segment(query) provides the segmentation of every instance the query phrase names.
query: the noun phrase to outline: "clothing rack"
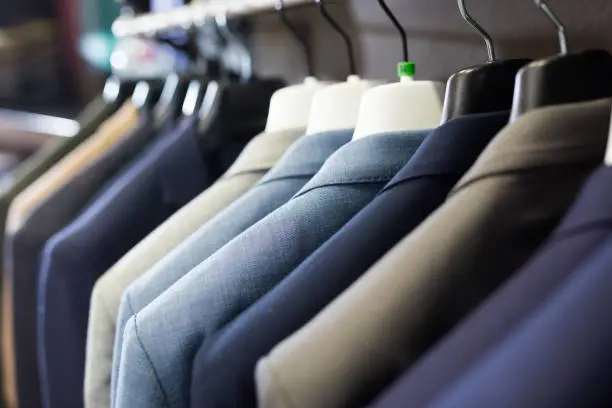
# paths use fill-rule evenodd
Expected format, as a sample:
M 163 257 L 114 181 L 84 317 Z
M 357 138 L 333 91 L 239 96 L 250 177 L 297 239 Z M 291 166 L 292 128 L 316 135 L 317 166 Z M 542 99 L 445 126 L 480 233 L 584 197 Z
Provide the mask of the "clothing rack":
M 112 30 L 116 37 L 126 37 L 142 35 L 150 36 L 178 28 L 188 28 L 202 24 L 218 16 L 224 16 L 228 18 L 255 14 L 274 10 L 277 4 L 277 0 L 244 0 L 240 1 L 233 1 L 229 4 L 226 2 L 198 3 L 176 8 L 170 11 L 161 13 L 149 13 L 136 16 L 122 16 L 113 23 Z M 290 7 L 309 4 L 315 4 L 314 0 L 284 0 L 285 7 Z

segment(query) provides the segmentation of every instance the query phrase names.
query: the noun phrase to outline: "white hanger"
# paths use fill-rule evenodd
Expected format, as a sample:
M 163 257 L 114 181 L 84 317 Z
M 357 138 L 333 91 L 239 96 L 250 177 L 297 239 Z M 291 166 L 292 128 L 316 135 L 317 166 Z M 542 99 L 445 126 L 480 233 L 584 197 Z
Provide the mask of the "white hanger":
M 313 98 L 316 93 L 330 85 L 331 82 L 318 81 L 313 74 L 313 66 L 309 44 L 294 25 L 287 17 L 283 0 L 276 0 L 276 8 L 282 22 L 296 41 L 300 43 L 304 51 L 308 72 L 308 76 L 302 83 L 284 88 L 279 90 L 274 93 L 271 99 L 266 127 L 266 132 L 303 128 L 308 126 Z
M 266 132 L 270 132 L 300 128 L 307 128 L 311 114 L 311 108 L 315 94 L 330 85 L 330 82 L 319 81 L 313 77 L 307 77 L 302 84 L 295 85 L 280 89 L 273 94 L 270 104 L 266 127 Z
M 411 76 L 402 76 L 399 83 L 384 85 L 369 90 L 362 98 L 356 129 L 353 138 L 357 139 L 372 135 L 390 132 L 428 129 L 437 127 L 441 121 L 445 89 L 445 85 L 441 82 L 427 81 L 414 81 Z
M 356 75 L 356 67 L 352 43 L 350 37 L 332 17 L 327 10 L 323 0 L 315 0 L 321 14 L 330 25 L 343 39 L 347 48 L 351 75 L 342 83 L 332 85 L 318 92 L 314 97 L 307 129 L 307 135 L 333 130 L 352 129 L 356 126 L 361 98 L 368 89 L 380 85 L 382 81 L 375 81 L 365 80 Z
M 381 81 L 365 80 L 356 75 L 350 75 L 345 82 L 329 86 L 326 88 L 317 92 L 313 99 L 310 116 L 308 123 L 307 130 L 308 135 L 332 130 L 353 129 L 357 124 L 362 96 L 370 89 L 381 84 Z
M 403 47 L 403 61 L 398 66 L 398 73 L 401 80 L 397 83 L 384 85 L 371 89 L 363 96 L 356 128 L 353 139 L 356 139 L 372 135 L 390 132 L 429 129 L 438 126 L 442 117 L 445 90 L 445 86 L 442 82 L 428 81 L 415 81 L 413 77 L 415 70 L 415 64 L 408 61 L 407 37 L 404 29 L 383 0 L 378 0 L 379 4 L 400 34 Z

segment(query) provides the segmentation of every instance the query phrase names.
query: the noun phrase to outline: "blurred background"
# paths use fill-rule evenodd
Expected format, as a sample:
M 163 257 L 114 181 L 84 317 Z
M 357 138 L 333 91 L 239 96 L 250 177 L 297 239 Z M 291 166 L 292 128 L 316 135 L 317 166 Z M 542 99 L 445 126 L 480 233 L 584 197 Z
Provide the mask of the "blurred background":
M 0 19 L 0 129 L 6 129 L 27 118 L 31 123 L 27 128 L 50 126 L 55 133 L 70 135 L 72 122 L 58 122 L 45 117 L 27 117 L 21 114 L 27 112 L 51 115 L 55 118 L 74 119 L 91 98 L 99 93 L 112 69 L 124 76 L 161 77 L 187 62 L 184 52 L 185 33 L 169 33 L 160 38 L 118 40 L 112 35 L 111 25 L 118 16 L 164 11 L 190 2 L 190 0 L 2 0 Z M 410 58 L 418 64 L 417 77 L 445 81 L 453 71 L 485 61 L 485 51 L 481 41 L 459 16 L 455 0 L 389 0 L 388 4 L 408 31 Z M 531 0 L 470 0 L 468 4 L 474 16 L 493 36 L 500 57 L 539 57 L 557 52 L 556 32 Z M 356 47 L 360 76 L 393 80 L 400 47 L 399 39 L 374 0 L 328 0 L 330 9 L 352 36 Z M 278 15 L 272 12 L 250 17 L 243 26 L 253 52 L 255 72 L 263 76 L 280 76 L 291 82 L 301 81 L 306 72 L 299 47 L 280 23 Z M 567 26 L 571 50 L 599 47 L 612 50 L 612 32 L 608 28 L 612 13 L 612 0 L 552 0 L 551 4 Z M 314 5 L 290 10 L 291 17 L 310 39 L 317 77 L 343 79 L 349 70 L 341 40 L 318 15 Z M 249 2 L 249 0 L 198 0 L 206 2 Z

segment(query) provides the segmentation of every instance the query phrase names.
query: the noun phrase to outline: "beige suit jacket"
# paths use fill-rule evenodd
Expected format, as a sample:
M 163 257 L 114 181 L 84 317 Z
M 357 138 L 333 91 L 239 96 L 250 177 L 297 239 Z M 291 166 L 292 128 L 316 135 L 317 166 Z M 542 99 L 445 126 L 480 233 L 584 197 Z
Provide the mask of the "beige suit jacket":
M 92 296 L 88 328 L 85 385 L 85 407 L 90 408 L 108 408 L 110 404 L 110 383 L 117 314 L 123 292 L 128 286 L 214 216 L 245 193 L 269 171 L 294 141 L 304 134 L 304 128 L 294 130 L 260 134 L 250 142 L 233 165 L 222 178 L 180 210 L 149 235 L 135 247 L 97 281 Z
M 457 185 L 444 205 L 386 255 L 363 276 L 310 322 L 283 342 L 258 363 L 256 374 L 258 397 L 261 408 L 293 407 L 310 408 L 331 408 L 367 405 L 386 385 L 400 374 L 528 259 L 553 230 L 568 209 L 588 174 L 602 162 L 608 135 L 611 101 L 607 99 L 592 102 L 551 107 L 530 112 L 498 134 L 473 167 Z

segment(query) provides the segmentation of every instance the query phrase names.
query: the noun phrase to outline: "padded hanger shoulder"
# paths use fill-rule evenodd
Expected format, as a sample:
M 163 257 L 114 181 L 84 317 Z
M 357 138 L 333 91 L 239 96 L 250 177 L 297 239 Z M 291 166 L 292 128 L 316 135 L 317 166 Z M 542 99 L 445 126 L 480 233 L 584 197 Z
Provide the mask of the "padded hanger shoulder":
M 557 56 L 547 59 L 534 62 L 528 65 L 519 72 L 515 92 L 512 113 L 513 120 L 528 111 L 545 106 L 585 101 L 612 96 L 612 55 L 602 50 L 590 50 L 581 53 Z
M 461 116 L 472 114 L 507 110 L 511 110 L 516 76 L 519 70 L 531 61 L 527 59 L 514 59 L 503 61 L 496 61 L 482 65 L 464 69 L 452 75 L 447 83 L 442 122 Z
M 235 141 L 247 141 L 265 128 L 271 98 L 274 93 L 285 85 L 283 81 L 275 79 L 267 79 L 265 80 L 255 80 L 245 83 L 222 83 L 215 81 L 210 82 L 202 99 L 198 115 L 199 117 L 198 134 L 203 146 L 217 146 L 220 142 Z
M 512 106 L 516 75 L 518 71 L 530 61 L 526 59 L 516 59 L 501 61 L 497 60 L 493 41 L 489 33 L 472 17 L 467 8 L 464 0 L 457 0 L 458 8 L 463 19 L 482 39 L 485 43 L 488 59 L 486 64 L 464 69 L 452 75 L 448 80 L 442 117 L 442 122 L 464 115 L 505 110 L 509 110 Z
M 511 121 L 528 111 L 545 106 L 579 102 L 612 96 L 612 55 L 603 50 L 591 50 L 573 54 L 568 54 L 568 42 L 564 25 L 549 6 L 546 0 L 535 0 L 536 5 L 556 27 L 559 39 L 560 55 L 531 63 L 520 71 L 515 89 Z

